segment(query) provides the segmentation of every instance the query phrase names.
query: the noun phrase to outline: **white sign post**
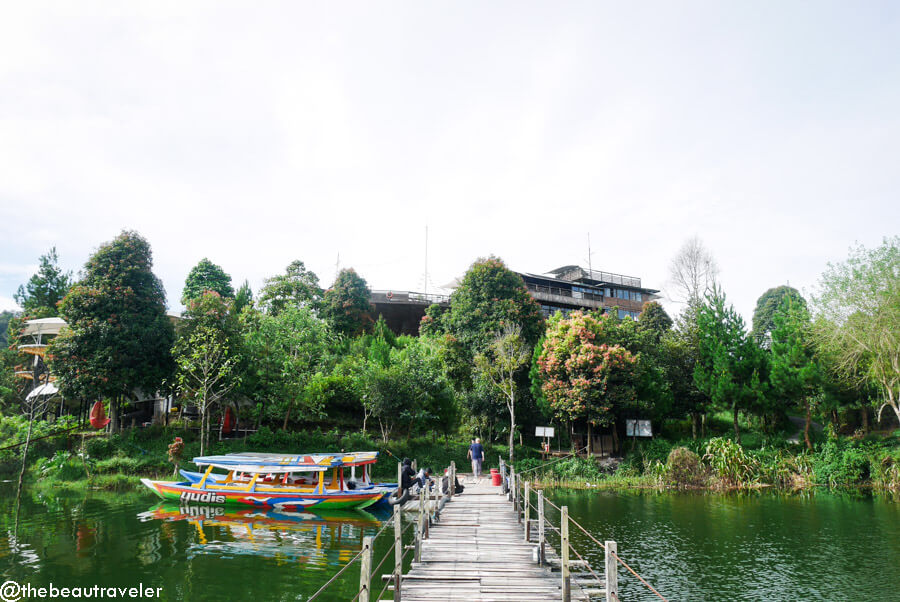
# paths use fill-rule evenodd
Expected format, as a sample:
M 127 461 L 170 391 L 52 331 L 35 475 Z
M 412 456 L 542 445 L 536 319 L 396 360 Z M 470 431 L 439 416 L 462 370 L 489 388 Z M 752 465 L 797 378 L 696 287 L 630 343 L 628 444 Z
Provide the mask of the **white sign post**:
M 535 428 L 535 436 L 544 438 L 544 441 L 542 443 L 542 454 L 546 459 L 546 454 L 550 453 L 550 447 L 548 439 L 554 437 L 554 427 L 541 427 L 539 426 Z

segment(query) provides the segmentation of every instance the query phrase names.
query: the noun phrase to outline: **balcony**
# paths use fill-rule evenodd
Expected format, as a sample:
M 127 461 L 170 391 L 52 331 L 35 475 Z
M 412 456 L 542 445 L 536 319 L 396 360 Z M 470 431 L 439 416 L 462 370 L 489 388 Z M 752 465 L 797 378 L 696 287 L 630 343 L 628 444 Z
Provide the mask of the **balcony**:
M 581 292 L 574 292 L 569 289 L 537 285 L 529 283 L 527 285 L 528 290 L 536 300 L 550 303 L 594 309 L 602 308 L 604 296 Z

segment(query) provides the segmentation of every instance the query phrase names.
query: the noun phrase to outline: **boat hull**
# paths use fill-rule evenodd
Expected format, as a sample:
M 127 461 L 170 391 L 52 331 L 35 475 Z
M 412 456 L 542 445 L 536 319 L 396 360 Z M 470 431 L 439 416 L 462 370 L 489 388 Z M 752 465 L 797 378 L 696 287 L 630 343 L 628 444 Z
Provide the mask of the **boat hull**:
M 161 499 L 186 503 L 237 505 L 282 509 L 291 511 L 306 508 L 329 509 L 363 509 L 379 501 L 385 494 L 380 491 L 349 491 L 317 493 L 293 492 L 249 491 L 218 488 L 214 485 L 204 489 L 199 488 L 188 482 L 152 481 L 148 479 L 142 479 L 142 483 L 157 494 Z

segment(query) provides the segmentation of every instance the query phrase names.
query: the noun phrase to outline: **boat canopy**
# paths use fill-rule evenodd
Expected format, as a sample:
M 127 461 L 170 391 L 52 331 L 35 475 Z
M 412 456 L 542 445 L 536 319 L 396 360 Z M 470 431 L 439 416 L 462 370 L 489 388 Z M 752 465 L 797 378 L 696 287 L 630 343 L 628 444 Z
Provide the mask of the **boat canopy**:
M 357 452 L 333 454 L 318 454 L 290 455 L 266 453 L 238 453 L 222 455 L 196 457 L 192 461 L 199 466 L 204 465 L 211 465 L 228 470 L 234 470 L 244 472 L 289 472 L 316 471 L 347 466 L 356 466 L 374 463 L 377 459 L 378 452 Z M 246 467 L 255 467 L 251 470 Z

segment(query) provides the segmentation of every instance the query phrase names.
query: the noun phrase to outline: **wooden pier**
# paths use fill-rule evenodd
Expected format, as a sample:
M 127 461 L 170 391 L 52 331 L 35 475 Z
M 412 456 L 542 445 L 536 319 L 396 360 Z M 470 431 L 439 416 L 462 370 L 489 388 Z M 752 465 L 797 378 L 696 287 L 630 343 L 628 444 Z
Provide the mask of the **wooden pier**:
M 402 600 L 411 602 L 458 601 L 558 601 L 563 599 L 561 572 L 551 569 L 555 555 L 551 550 L 547 557 L 552 562 L 541 565 L 538 561 L 538 543 L 536 531 L 526 542 L 525 527 L 514 506 L 498 486 L 491 486 L 489 478 L 483 477 L 477 481 L 471 477 L 462 480 L 465 487 L 464 493 L 451 498 L 440 513 L 440 520 L 430 527 L 427 538 L 422 540 L 419 558 L 402 577 Z M 571 583 L 570 600 L 589 600 L 588 594 L 576 583 Z

